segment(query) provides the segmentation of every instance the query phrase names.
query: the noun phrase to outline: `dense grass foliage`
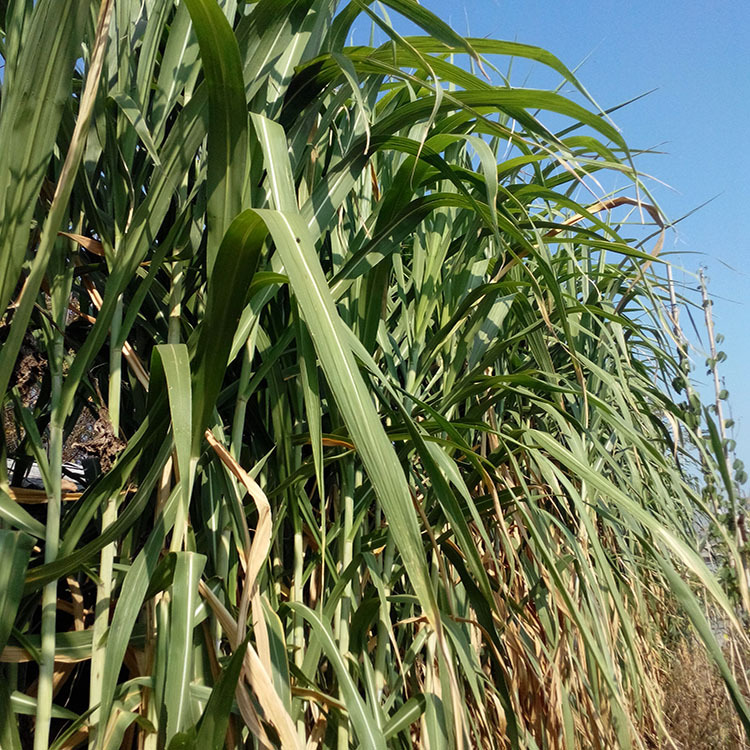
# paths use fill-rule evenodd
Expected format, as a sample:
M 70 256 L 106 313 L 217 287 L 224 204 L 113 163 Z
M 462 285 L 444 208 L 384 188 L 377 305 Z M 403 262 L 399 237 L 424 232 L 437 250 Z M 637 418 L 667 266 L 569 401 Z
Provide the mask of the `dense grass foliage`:
M 506 748 L 655 747 L 667 742 L 662 690 L 663 654 L 693 628 L 725 681 L 739 720 L 750 727 L 750 714 L 706 612 L 737 633 L 748 604 L 736 491 L 716 428 L 708 426 L 687 380 L 689 369 L 660 255 L 665 229 L 618 130 L 561 62 L 543 50 L 515 43 L 462 38 L 413 0 L 386 0 L 387 7 L 422 28 L 424 36 L 404 37 L 367 2 L 326 0 L 71 0 L 0 3 L 4 73 L 0 87 L 0 291 L 5 457 L 16 461 L 0 487 L 0 670 L 0 744 L 4 748 L 91 748 Z M 497 72 L 513 58 L 546 68 L 561 79 L 558 92 L 513 87 Z M 733 584 L 723 587 L 699 544 L 709 537 Z M 354 22 L 372 24 L 379 46 L 349 46 Z M 72 459 L 87 467 L 82 492 L 70 488 L 61 467 Z M 31 462 L 39 464 L 44 490 L 20 488 Z M 718 492 L 702 493 L 701 470 Z

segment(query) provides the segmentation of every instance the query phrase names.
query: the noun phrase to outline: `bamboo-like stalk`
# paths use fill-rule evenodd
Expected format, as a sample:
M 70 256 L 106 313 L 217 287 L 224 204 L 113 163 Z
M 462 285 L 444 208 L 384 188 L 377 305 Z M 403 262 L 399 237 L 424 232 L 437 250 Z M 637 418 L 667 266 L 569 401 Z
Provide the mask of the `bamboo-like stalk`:
M 713 322 L 712 307 L 713 303 L 708 294 L 707 285 L 703 269 L 701 267 L 699 274 L 701 297 L 711 360 L 710 370 L 712 374 L 715 400 L 714 406 L 717 417 L 719 435 L 721 440 L 723 459 L 728 475 L 731 476 L 731 463 L 722 403 L 720 396 L 722 389 L 719 374 L 716 345 Z M 736 524 L 737 514 L 736 501 L 733 492 L 729 496 L 730 511 L 735 524 L 735 533 L 738 542 L 741 546 L 740 532 Z
M 711 359 L 711 369 L 715 399 L 714 404 L 717 416 L 719 433 L 722 441 L 722 445 L 725 461 L 729 462 L 729 453 L 727 445 L 726 427 L 723 412 L 722 400 L 720 394 L 722 390 L 717 363 L 717 353 L 713 322 L 712 307 L 713 303 L 708 294 L 707 285 L 703 269 L 701 267 L 699 275 L 701 294 Z
M 721 441 L 723 457 L 726 467 L 727 476 L 732 477 L 732 453 L 729 448 L 723 411 L 723 400 L 721 396 L 722 388 L 719 373 L 716 344 L 712 311 L 713 302 L 708 294 L 707 283 L 703 268 L 700 268 L 699 275 L 702 304 L 704 311 L 705 321 L 711 359 L 711 370 L 713 382 L 715 399 L 714 404 L 717 417 L 719 434 Z M 744 518 L 737 504 L 736 491 L 728 492 L 733 529 L 737 546 L 740 551 L 740 558 L 746 570 L 738 570 L 737 574 L 746 578 L 748 584 L 750 584 L 750 572 L 747 568 L 747 553 L 745 549 L 746 541 L 744 530 Z
M 45 563 L 53 563 L 58 555 L 60 539 L 62 462 L 64 415 L 59 411 L 63 380 L 62 365 L 64 353 L 64 344 L 62 335 L 55 333 L 52 341 L 50 361 L 51 385 L 50 402 L 52 406 L 52 418 L 50 424 L 49 451 L 50 486 L 48 492 L 44 556 Z M 44 586 L 42 598 L 41 645 L 41 659 L 39 670 L 36 721 L 34 737 L 34 750 L 47 750 L 49 743 L 50 724 L 52 716 L 57 619 L 57 579 Z
M 379 699 L 383 698 L 383 691 L 387 683 L 387 658 L 392 649 L 387 626 L 388 614 L 387 608 L 381 605 L 381 610 L 377 628 L 377 639 L 375 659 L 376 691 Z M 388 534 L 382 562 L 382 573 L 386 598 L 392 590 L 389 584 L 392 574 L 395 546 L 392 535 Z
M 232 422 L 231 439 L 231 452 L 235 459 L 239 461 L 243 438 L 248 402 L 246 390 L 252 374 L 252 360 L 254 352 L 254 343 L 252 335 L 243 349 L 242 356 L 242 366 L 238 384 L 238 390 Z
M 340 571 L 344 571 L 352 561 L 353 542 L 352 535 L 354 511 L 355 469 L 351 459 L 342 467 L 341 480 L 340 500 L 342 505 L 343 522 L 340 534 L 339 546 L 340 550 Z M 351 583 L 348 583 L 336 613 L 335 627 L 334 631 L 342 657 L 347 658 L 349 651 L 349 632 L 353 593 Z M 344 750 L 348 748 L 350 731 L 346 722 L 342 721 L 338 730 L 338 750 Z M 341 698 L 346 698 L 342 693 Z
M 113 543 L 106 546 L 100 553 L 99 580 L 97 584 L 92 637 L 93 641 L 89 693 L 89 707 L 92 711 L 91 718 L 92 724 L 97 725 L 99 721 L 98 706 L 101 702 L 104 662 L 106 651 L 106 645 L 103 641 L 108 629 L 113 581 L 113 566 L 117 544 Z M 122 381 L 122 348 L 120 337 L 123 309 L 122 297 L 119 297 L 112 320 L 110 334 L 110 371 L 108 397 L 108 414 L 113 434 L 118 436 L 120 427 L 120 412 Z M 102 514 L 102 533 L 117 520 L 117 499 L 114 495 L 108 499 Z M 104 728 L 98 724 L 98 731 L 89 734 L 89 748 L 102 747 Z

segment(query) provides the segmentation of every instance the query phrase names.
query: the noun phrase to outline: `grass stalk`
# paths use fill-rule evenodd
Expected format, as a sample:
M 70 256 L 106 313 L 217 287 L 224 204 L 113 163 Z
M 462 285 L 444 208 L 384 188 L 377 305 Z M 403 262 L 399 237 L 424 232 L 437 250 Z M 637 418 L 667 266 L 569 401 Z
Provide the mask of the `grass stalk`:
M 381 605 L 377 629 L 377 640 L 375 658 L 375 670 L 376 688 L 378 699 L 382 699 L 384 687 L 387 683 L 387 658 L 391 650 L 391 645 L 388 632 L 389 613 L 386 606 Z M 391 589 L 389 583 L 391 579 L 395 548 L 395 543 L 392 535 L 388 532 L 382 565 L 382 578 L 386 597 L 390 595 Z
M 352 533 L 354 518 L 354 505 L 355 471 L 353 461 L 349 459 L 341 469 L 341 500 L 343 507 L 343 522 L 340 534 L 340 548 L 341 572 L 353 561 L 353 544 Z M 347 585 L 338 608 L 335 631 L 338 641 L 338 648 L 345 662 L 348 658 L 350 641 L 349 634 L 352 607 L 353 589 L 350 581 Z M 338 750 L 346 750 L 349 745 L 350 732 L 347 721 L 342 718 L 338 731 Z M 340 693 L 343 701 L 344 694 Z
M 303 586 L 304 562 L 304 541 L 301 521 L 298 510 L 293 510 L 293 563 L 291 601 L 304 603 Z M 292 646 L 294 650 L 294 662 L 298 670 L 302 668 L 304 661 L 305 636 L 303 619 L 295 613 L 292 623 Z M 300 716 L 296 723 L 297 734 L 301 743 L 304 743 L 306 734 L 304 718 Z M 290 501 L 294 504 L 297 502 L 297 497 L 290 497 Z
M 49 478 L 51 486 L 47 488 L 47 513 L 45 533 L 45 563 L 52 563 L 58 558 L 62 506 L 61 493 L 64 415 L 60 412 L 60 404 L 63 380 L 62 365 L 64 353 L 64 342 L 62 334 L 55 328 L 52 333 L 52 343 L 50 349 L 50 362 L 51 384 L 50 401 L 52 412 L 49 430 Z M 34 739 L 34 750 L 48 750 L 54 683 L 54 667 L 56 648 L 57 578 L 44 587 L 42 597 L 41 640 L 41 659 L 39 669 L 36 720 Z
M 729 452 L 727 442 L 726 427 L 723 412 L 723 400 L 721 396 L 722 388 L 718 367 L 717 353 L 712 311 L 713 302 L 708 295 L 707 284 L 702 267 L 699 274 L 702 301 L 711 360 L 711 371 L 714 389 L 714 406 L 717 417 L 719 434 L 722 442 L 724 457 L 730 471 L 729 460 Z
M 252 358 L 253 352 L 249 340 L 247 344 L 243 349 L 242 367 L 238 383 L 238 392 L 232 422 L 231 447 L 230 451 L 235 459 L 239 461 L 243 438 L 244 429 L 247 411 L 248 400 L 245 392 L 252 373 Z
M 89 693 L 89 708 L 93 710 L 91 722 L 97 726 L 99 731 L 90 733 L 89 748 L 100 747 L 103 740 L 103 727 L 99 726 L 97 705 L 101 702 L 106 645 L 103 640 L 109 626 L 110 607 L 113 583 L 113 567 L 116 548 L 116 543 L 111 543 L 100 552 L 99 581 L 97 585 L 94 620 L 92 636 L 93 641 Z M 111 325 L 110 338 L 110 371 L 108 395 L 108 414 L 113 434 L 118 435 L 120 427 L 120 414 L 122 383 L 122 347 L 120 336 L 123 312 L 123 303 L 121 295 L 117 302 Z M 101 526 L 103 534 L 117 519 L 117 498 L 113 495 L 107 499 L 102 515 Z

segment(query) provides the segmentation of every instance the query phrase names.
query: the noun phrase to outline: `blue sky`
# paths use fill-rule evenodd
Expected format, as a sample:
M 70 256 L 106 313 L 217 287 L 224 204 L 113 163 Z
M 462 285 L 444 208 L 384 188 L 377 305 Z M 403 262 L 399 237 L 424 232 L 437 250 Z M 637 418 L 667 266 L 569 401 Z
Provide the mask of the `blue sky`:
M 745 141 L 750 131 L 750 5 L 747 1 L 643 0 L 586 2 L 582 0 L 422 0 L 423 4 L 464 34 L 511 40 L 541 46 L 557 55 L 570 68 L 577 68 L 577 76 L 604 109 L 655 89 L 653 93 L 611 116 L 632 148 L 653 148 L 666 153 L 642 157 L 636 165 L 665 184 L 650 182 L 652 193 L 670 220 L 677 219 L 714 197 L 713 201 L 678 225 L 665 243 L 665 251 L 682 253 L 672 261 L 686 270 L 676 269 L 675 279 L 693 288 L 697 284 L 689 274 L 704 265 L 713 298 L 716 331 L 726 336 L 720 347 L 728 356 L 719 369 L 727 387 L 738 457 L 750 465 L 750 287 L 750 151 Z M 555 84 L 556 80 L 534 66 L 518 64 L 513 80 L 536 88 Z M 694 352 L 695 376 L 708 384 L 702 351 Z M 684 312 L 681 322 L 694 343 L 700 348 Z M 692 311 L 698 323 L 702 310 Z

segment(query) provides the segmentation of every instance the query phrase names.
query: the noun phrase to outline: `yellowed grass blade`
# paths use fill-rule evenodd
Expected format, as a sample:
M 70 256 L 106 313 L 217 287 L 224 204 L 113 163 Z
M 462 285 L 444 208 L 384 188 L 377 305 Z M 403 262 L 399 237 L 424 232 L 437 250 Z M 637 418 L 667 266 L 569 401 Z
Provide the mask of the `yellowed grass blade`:
M 275 690 L 271 679 L 253 646 L 249 643 L 244 657 L 242 674 L 253 689 L 268 719 L 278 731 L 282 749 L 291 748 L 302 750 L 293 721 Z M 222 627 L 233 642 L 236 638 L 238 626 L 231 614 L 206 584 L 200 580 L 199 591 L 216 615 Z M 238 686 L 238 702 L 241 691 Z

